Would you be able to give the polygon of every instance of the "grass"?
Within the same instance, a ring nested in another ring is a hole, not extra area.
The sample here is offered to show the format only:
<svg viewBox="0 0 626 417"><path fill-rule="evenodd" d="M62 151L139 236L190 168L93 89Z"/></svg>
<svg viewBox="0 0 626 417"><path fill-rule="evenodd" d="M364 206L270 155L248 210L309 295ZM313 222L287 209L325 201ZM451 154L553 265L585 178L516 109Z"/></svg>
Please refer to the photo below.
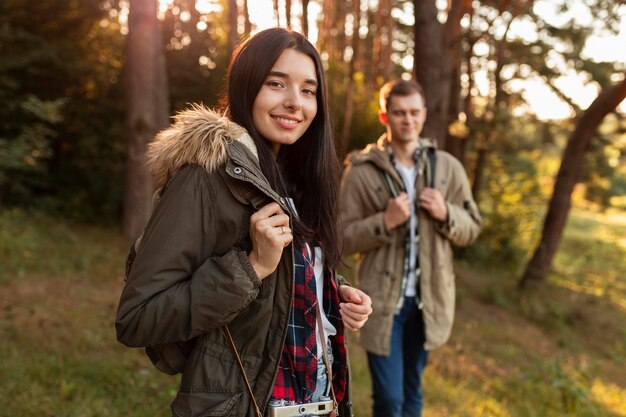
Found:
<svg viewBox="0 0 626 417"><path fill-rule="evenodd" d="M515 286L518 278L505 270L461 263L457 267L457 313L452 338L445 346L431 353L425 376L425 417L469 416L519 417L584 416L626 417L626 218L625 214L604 215L575 210L571 217L549 281L537 291L518 293ZM113 324L118 297L123 284L124 261L129 244L116 230L58 221L35 213L5 211L0 216L0 417L170 416L169 404L177 389L178 378L166 376L153 369L141 350L125 348L116 341ZM358 335L349 337L356 417L368 417L370 406L370 382L364 353L358 344Z"/></svg>

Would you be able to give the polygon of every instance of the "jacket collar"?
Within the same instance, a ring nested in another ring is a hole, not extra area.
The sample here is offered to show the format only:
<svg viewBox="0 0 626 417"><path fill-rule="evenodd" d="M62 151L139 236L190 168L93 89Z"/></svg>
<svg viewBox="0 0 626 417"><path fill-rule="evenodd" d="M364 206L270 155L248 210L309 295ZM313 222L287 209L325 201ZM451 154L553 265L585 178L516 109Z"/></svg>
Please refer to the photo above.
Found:
<svg viewBox="0 0 626 417"><path fill-rule="evenodd" d="M363 150L350 153L345 160L346 165L356 165L367 162L375 164L378 168L395 174L395 170L393 164L393 153L385 132L375 143L367 145ZM436 148L431 140L419 137L419 145L416 150L415 157L417 161L420 157L420 152L425 149L430 148Z"/></svg>

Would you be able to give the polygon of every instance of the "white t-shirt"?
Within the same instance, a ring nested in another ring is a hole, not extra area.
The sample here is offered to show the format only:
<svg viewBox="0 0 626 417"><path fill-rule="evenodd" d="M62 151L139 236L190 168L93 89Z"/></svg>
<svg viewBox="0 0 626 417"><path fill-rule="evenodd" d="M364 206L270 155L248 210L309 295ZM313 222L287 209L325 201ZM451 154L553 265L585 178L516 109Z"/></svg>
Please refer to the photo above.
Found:
<svg viewBox="0 0 626 417"><path fill-rule="evenodd" d="M315 247L315 256L314 271L316 283L316 293L318 301L320 304L320 311L322 316L322 320L324 331L327 343L329 337L337 334L336 328L331 324L323 308L323 287L324 283L323 262L323 255L320 247ZM324 354L321 348L321 340L320 333L316 326L316 337L318 348L318 357ZM310 247L307 243L307 248L310 254L311 252Z"/></svg>
<svg viewBox="0 0 626 417"><path fill-rule="evenodd" d="M416 198L415 191L415 183L417 175L417 163L411 167L406 167L396 162L395 166L403 181L411 202L410 207L410 217L409 221L410 239L411 244L409 250L409 268L406 287L405 290L405 296L412 297L416 295L416 285L417 281L416 272L416 260L418 247L417 246L416 233L417 219L415 209L416 205L415 202Z"/></svg>

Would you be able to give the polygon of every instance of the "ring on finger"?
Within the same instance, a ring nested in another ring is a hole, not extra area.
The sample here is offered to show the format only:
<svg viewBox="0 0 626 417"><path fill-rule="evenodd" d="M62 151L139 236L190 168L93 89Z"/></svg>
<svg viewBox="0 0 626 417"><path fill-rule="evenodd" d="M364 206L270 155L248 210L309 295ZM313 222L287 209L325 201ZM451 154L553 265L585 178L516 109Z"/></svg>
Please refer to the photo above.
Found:
<svg viewBox="0 0 626 417"><path fill-rule="evenodd" d="M285 234L285 227L281 226L280 225L281 230L281 234Z"/></svg>

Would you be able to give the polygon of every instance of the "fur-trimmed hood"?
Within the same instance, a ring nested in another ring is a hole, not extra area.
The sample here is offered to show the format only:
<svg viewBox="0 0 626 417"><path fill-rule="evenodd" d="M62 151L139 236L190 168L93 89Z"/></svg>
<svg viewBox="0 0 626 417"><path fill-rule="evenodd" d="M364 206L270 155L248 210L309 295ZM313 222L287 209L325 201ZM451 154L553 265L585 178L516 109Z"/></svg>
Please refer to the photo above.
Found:
<svg viewBox="0 0 626 417"><path fill-rule="evenodd" d="M202 166L210 173L227 160L227 146L234 141L240 141L258 159L257 149L253 141L244 128L231 121L227 117L201 105L192 105L189 109L179 112L174 118L174 123L168 128L158 133L153 142L148 145L147 156L147 163L158 188L163 187L176 171L185 165L192 164Z"/></svg>

